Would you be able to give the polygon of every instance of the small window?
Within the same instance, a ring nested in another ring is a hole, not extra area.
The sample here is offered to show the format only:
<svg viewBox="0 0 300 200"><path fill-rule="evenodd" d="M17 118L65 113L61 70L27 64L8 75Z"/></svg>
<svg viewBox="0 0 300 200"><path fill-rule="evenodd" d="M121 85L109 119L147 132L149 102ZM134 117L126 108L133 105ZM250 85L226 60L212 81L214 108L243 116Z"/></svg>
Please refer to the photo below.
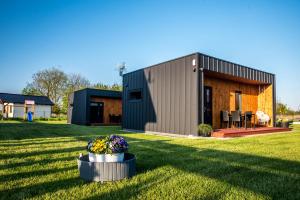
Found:
<svg viewBox="0 0 300 200"><path fill-rule="evenodd" d="M142 92L140 88L139 90L135 90L129 91L129 100L132 101L137 101L142 99Z"/></svg>
<svg viewBox="0 0 300 200"><path fill-rule="evenodd" d="M235 110L240 111L242 110L242 95L240 91L236 91L235 94Z"/></svg>
<svg viewBox="0 0 300 200"><path fill-rule="evenodd" d="M11 104L9 107L9 113L12 113L13 112L13 108Z"/></svg>

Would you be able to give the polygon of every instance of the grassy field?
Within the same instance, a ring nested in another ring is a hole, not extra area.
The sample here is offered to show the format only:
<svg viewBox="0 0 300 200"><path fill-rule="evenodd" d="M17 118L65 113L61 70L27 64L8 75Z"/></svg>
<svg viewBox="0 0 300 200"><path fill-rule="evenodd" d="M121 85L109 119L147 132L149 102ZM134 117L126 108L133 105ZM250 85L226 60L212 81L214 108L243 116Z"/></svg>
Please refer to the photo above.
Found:
<svg viewBox="0 0 300 200"><path fill-rule="evenodd" d="M300 199L300 127L294 127L293 132L282 134L276 134L227 140L205 139L189 139L162 137L150 135L121 132L119 127L88 127L65 124L61 122L24 123L12 121L8 123L0 122L0 199L173 199ZM79 153L86 153L84 148L88 139L101 135L113 134L122 134L129 142L131 152L137 155L137 175L131 179L112 183L88 183L79 178L76 159Z"/></svg>

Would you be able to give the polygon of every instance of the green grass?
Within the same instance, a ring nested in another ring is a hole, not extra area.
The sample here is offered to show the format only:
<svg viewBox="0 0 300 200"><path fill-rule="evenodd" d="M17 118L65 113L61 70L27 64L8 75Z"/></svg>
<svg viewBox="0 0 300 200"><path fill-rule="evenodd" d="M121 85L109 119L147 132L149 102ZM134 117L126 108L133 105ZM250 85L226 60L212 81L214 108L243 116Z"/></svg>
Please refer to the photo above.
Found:
<svg viewBox="0 0 300 200"><path fill-rule="evenodd" d="M51 122L29 123L13 122L5 123L0 121L0 199L173 199L300 199L300 126L294 128L293 132L282 134L276 134L227 140L203 139L188 139L164 137L150 135L127 133L121 132L119 127L89 127L63 124L63 122ZM137 175L131 179L112 183L91 183L81 180L78 173L76 159L79 153L86 153L84 148L88 139L101 135L113 134L122 134L129 142L131 152L137 155Z"/></svg>

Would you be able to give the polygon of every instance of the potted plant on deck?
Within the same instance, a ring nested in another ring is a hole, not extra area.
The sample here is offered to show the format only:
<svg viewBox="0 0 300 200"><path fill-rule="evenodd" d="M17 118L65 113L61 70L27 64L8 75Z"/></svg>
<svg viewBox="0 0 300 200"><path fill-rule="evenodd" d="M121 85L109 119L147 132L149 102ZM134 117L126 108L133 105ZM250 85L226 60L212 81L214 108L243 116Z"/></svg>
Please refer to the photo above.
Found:
<svg viewBox="0 0 300 200"><path fill-rule="evenodd" d="M120 136L114 135L109 135L111 136L103 137L99 137L93 140L88 142L87 149L89 152L89 161L92 162L122 162L124 159L124 153L127 152L128 148L128 144L124 138Z"/></svg>
<svg viewBox="0 0 300 200"><path fill-rule="evenodd" d="M210 137L213 131L212 127L210 126L212 125L206 124L200 124L198 127L198 134L201 135L199 136Z"/></svg>

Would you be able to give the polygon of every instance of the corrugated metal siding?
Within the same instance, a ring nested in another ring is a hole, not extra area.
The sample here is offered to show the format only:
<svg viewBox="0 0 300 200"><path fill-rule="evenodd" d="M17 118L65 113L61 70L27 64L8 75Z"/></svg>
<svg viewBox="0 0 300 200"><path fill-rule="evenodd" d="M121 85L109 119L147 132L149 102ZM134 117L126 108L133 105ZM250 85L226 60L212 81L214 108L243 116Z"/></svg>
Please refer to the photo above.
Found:
<svg viewBox="0 0 300 200"><path fill-rule="evenodd" d="M73 105L72 116L72 124L74 124L85 125L86 123L86 99L87 93L86 95L86 90L82 90L74 93Z"/></svg>
<svg viewBox="0 0 300 200"><path fill-rule="evenodd" d="M232 75L238 77L244 78L249 80L253 80L268 84L272 84L274 79L274 74L272 74L258 70L243 66L233 63L219 59L207 55L201 54L199 52L200 66L201 67L205 68L204 69L216 72Z"/></svg>
<svg viewBox="0 0 300 200"><path fill-rule="evenodd" d="M123 119L123 128L127 129L131 129L180 134L197 134L198 114L198 73L193 71L192 60L197 59L197 55L194 54L189 56L184 57L130 73L124 75L123 80ZM142 88L143 98L141 101L133 101L128 100L128 95L130 90Z"/></svg>

